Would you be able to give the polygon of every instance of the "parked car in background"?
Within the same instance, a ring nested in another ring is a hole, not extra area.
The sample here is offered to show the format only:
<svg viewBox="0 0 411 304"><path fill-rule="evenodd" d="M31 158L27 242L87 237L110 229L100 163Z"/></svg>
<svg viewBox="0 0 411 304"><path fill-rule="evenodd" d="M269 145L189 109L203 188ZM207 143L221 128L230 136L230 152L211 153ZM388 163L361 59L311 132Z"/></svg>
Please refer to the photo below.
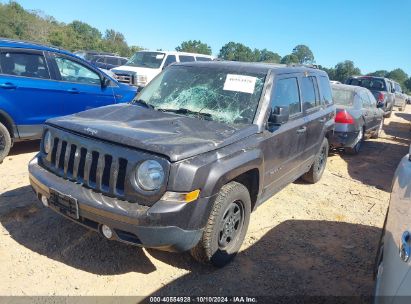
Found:
<svg viewBox="0 0 411 304"><path fill-rule="evenodd" d="M407 104L411 104L411 96L410 95L406 95L407 103Z"/></svg>
<svg viewBox="0 0 411 304"><path fill-rule="evenodd" d="M397 106L399 111L404 111L405 108L407 103L406 99L407 99L405 94L403 92L401 87L399 83L395 82L394 81L395 99L394 105L396 108Z"/></svg>
<svg viewBox="0 0 411 304"><path fill-rule="evenodd" d="M332 148L344 148L345 151L351 154L356 154L360 151L363 140L369 137L374 138L378 138L383 127L384 117L384 113L381 109L377 108L377 103L372 93L367 89L362 87L349 85L337 84L332 84L333 100L336 106L335 127L335 131L330 143ZM382 106L381 102L378 106Z"/></svg>
<svg viewBox="0 0 411 304"><path fill-rule="evenodd" d="M44 122L50 118L74 113L88 109L116 103L131 101L136 94L136 89L118 82L87 62L68 52L63 50L38 44L4 39L0 39L0 162L4 159L13 143L17 141L37 139L41 137Z"/></svg>
<svg viewBox="0 0 411 304"><path fill-rule="evenodd" d="M111 70L117 75L117 80L120 82L139 87L144 87L165 68L171 64L177 62L209 61L214 60L213 56L192 53L161 51L139 51L134 54L126 64Z"/></svg>
<svg viewBox="0 0 411 304"><path fill-rule="evenodd" d="M106 55L94 55L90 61L90 62L99 68L109 70L116 67L123 65L128 61L128 58L118 56Z"/></svg>
<svg viewBox="0 0 411 304"><path fill-rule="evenodd" d="M366 76L353 76L348 79L346 83L349 85L360 86L369 89L374 96L378 103L380 108L384 111L384 117L390 117L392 112L395 100L395 90L393 81L387 78L382 77Z"/></svg>
<svg viewBox="0 0 411 304"><path fill-rule="evenodd" d="M287 67L263 63L215 62L178 63L166 69L138 94L132 104L110 106L50 120L45 128L40 152L29 164L30 180L38 198L47 206L75 221L103 234L106 238L140 246L172 251L191 251L193 257L199 261L219 266L227 264L239 250L246 234L252 210L299 177L312 184L319 181L326 167L329 146L328 139L333 130L335 110L328 76L324 71L303 67Z"/></svg>
<svg viewBox="0 0 411 304"><path fill-rule="evenodd" d="M113 56L117 56L117 54L109 52L91 51L93 50L85 51L82 50L74 52L75 55L87 61L91 62L91 61L95 56L104 55Z"/></svg>
<svg viewBox="0 0 411 304"><path fill-rule="evenodd" d="M411 296L411 214L411 151L403 157L395 172L393 180L391 197L386 219L384 225L375 267L376 282L375 293L375 303L406 303Z"/></svg>

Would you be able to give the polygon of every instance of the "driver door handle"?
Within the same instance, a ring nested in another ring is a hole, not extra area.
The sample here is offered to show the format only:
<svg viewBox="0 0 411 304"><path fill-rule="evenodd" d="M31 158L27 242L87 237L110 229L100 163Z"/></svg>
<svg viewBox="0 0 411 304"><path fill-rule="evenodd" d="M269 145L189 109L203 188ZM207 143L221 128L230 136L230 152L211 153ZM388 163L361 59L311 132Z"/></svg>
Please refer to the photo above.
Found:
<svg viewBox="0 0 411 304"><path fill-rule="evenodd" d="M0 84L0 88L5 89L16 89L16 85L12 84L14 83L7 82L5 83Z"/></svg>
<svg viewBox="0 0 411 304"><path fill-rule="evenodd" d="M74 88L70 89L69 89L66 91L72 94L79 94L80 93L78 89Z"/></svg>
<svg viewBox="0 0 411 304"><path fill-rule="evenodd" d="M306 132L307 128L305 125L304 127L302 127L298 129L297 130L297 134L302 134Z"/></svg>

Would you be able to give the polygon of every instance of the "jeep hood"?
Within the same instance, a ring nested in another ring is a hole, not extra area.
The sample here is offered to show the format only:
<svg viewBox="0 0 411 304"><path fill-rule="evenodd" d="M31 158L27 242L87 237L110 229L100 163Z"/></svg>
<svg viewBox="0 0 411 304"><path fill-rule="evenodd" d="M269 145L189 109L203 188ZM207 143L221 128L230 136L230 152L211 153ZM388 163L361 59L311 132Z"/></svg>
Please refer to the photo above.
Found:
<svg viewBox="0 0 411 304"><path fill-rule="evenodd" d="M137 105L125 104L118 104L90 110L71 115L51 119L47 121L48 125L59 127L89 136L167 156L172 162L177 161L226 146L256 133L258 129L256 125L229 125L217 122L202 120L195 118L147 109Z"/></svg>

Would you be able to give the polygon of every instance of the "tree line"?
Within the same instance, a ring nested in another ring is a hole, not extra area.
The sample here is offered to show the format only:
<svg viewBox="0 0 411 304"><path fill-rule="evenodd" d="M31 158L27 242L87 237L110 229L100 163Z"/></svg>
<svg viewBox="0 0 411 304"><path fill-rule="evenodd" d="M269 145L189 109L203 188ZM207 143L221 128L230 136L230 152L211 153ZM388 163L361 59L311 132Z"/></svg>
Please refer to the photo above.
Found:
<svg viewBox="0 0 411 304"><path fill-rule="evenodd" d="M52 17L44 14L42 12L25 10L21 5L14 1L4 4L0 4L0 37L33 41L56 46L72 51L83 50L90 50L112 52L122 56L129 57L137 51L145 48L138 46L129 46L123 34L112 29L107 29L103 34L99 30L84 22L76 21L66 24L58 21ZM276 52L266 49L253 49L241 43L231 41L222 46L217 56L224 60L289 64L316 64L314 54L307 45L296 45L289 54L281 56ZM331 79L343 82L349 77L355 75L362 75L361 71L351 60L345 60L330 68L319 65L317 66L326 71ZM391 71L379 70L367 75L380 76L390 78L400 83L404 91L411 92L411 77L401 69L397 68ZM191 40L183 42L174 49L178 51L190 52L211 55L213 51L209 45L199 40Z"/></svg>

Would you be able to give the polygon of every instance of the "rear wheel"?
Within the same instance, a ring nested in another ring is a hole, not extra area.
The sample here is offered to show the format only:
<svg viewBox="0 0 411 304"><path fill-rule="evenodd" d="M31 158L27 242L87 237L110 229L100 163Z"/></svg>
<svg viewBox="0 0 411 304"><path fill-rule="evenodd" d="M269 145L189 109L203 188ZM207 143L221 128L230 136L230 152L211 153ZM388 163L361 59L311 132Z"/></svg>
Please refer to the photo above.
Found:
<svg viewBox="0 0 411 304"><path fill-rule="evenodd" d="M360 129L357 139L358 140L356 144L352 148L346 147L348 148L344 148L345 152L352 155L355 155L359 153L362 146L362 144L364 140L364 133L363 129Z"/></svg>
<svg viewBox="0 0 411 304"><path fill-rule="evenodd" d="M11 146L11 139L10 134L8 130L4 125L0 123L0 164L8 154L10 150Z"/></svg>
<svg viewBox="0 0 411 304"><path fill-rule="evenodd" d="M319 151L316 156L314 162L309 171L302 176L302 179L307 182L313 184L319 181L321 178L326 166L327 160L328 155L329 145L327 138L324 138Z"/></svg>
<svg viewBox="0 0 411 304"><path fill-rule="evenodd" d="M212 264L218 267L223 267L233 259L239 250L242 244L248 227L251 210L251 201L249 193L245 186L237 182L230 182L222 187L215 201L201 239L197 245L191 251L191 255L199 262Z"/></svg>

